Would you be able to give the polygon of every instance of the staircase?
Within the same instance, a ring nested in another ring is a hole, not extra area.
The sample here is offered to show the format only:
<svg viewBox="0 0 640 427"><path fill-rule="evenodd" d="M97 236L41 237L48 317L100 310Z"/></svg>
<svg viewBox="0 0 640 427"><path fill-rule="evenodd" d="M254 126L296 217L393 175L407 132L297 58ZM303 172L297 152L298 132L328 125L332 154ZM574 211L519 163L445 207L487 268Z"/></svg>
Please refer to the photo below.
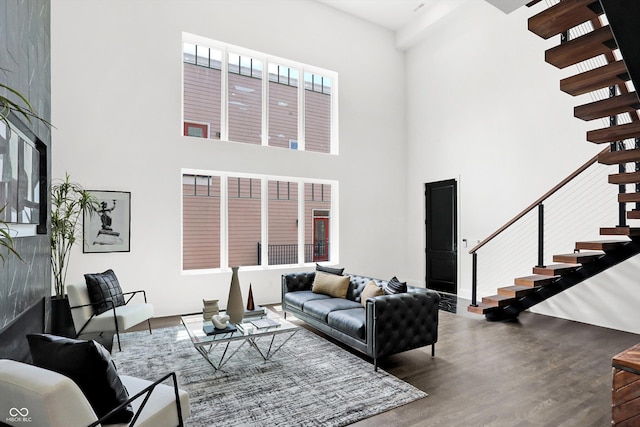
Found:
<svg viewBox="0 0 640 427"><path fill-rule="evenodd" d="M630 227L625 221L640 219L640 118L638 114L640 103L637 92L628 90L627 82L632 80L635 88L640 85L640 45L637 41L640 34L640 1L600 0L563 0L529 19L528 26L530 31L545 39L560 35L560 44L545 52L545 62L562 69L602 55L606 58L606 65L565 78L560 81L560 90L574 96L602 89L609 89L610 98L574 107L574 116L585 121L608 118L610 126L587 132L586 140L596 144L610 144L597 157L598 162L607 165L619 165L618 173L609 175L609 183L619 186L619 226L600 228L600 236L617 236L614 240L605 240L576 242L572 253L554 255L552 265L542 265L542 256L530 275L516 278L513 285L499 288L496 295L483 297L481 303L477 303L475 293L476 251L480 245L470 251L474 256L474 283L473 304L467 308L471 312L485 315L488 320L498 320L517 317L519 313L635 255L640 253L640 228ZM568 41L569 30L586 22L591 22L594 30ZM618 125L618 114L628 113L632 122ZM622 141L635 138L635 144L630 148ZM636 203L634 210L627 210L625 203ZM634 185L635 192L627 192L627 185ZM627 171L627 163L632 163L632 171ZM527 4L532 7L538 0Z"/></svg>

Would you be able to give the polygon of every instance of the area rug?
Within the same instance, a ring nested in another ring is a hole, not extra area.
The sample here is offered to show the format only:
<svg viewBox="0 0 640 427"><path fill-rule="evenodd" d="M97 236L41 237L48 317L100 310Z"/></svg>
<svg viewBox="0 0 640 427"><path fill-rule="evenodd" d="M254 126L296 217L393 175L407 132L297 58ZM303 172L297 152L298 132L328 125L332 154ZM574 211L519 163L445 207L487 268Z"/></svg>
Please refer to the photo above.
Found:
<svg viewBox="0 0 640 427"><path fill-rule="evenodd" d="M246 344L224 365L222 371L215 371L193 347L183 326L153 330L153 335L146 332L132 332L121 335L122 352L114 351L112 355L119 373L153 380L170 371L176 371L180 387L189 392L192 415L185 422L189 426L344 426L427 396L424 392L379 369L376 373L372 364L302 328L267 362L255 350Z"/></svg>

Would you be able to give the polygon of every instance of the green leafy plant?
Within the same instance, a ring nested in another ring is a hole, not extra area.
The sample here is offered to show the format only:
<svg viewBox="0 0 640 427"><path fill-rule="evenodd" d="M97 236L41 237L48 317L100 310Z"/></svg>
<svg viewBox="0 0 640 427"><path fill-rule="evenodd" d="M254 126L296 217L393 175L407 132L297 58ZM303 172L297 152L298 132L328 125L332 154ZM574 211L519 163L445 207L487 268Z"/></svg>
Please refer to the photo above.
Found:
<svg viewBox="0 0 640 427"><path fill-rule="evenodd" d="M0 220L0 247L6 248L6 256L13 254L18 258L22 260L21 256L17 252L14 247L15 243L11 236L9 227L5 221ZM4 250L0 250L0 258L4 265L5 259ZM0 215L1 217L6 208L6 205L0 208Z"/></svg>
<svg viewBox="0 0 640 427"><path fill-rule="evenodd" d="M0 89L5 89L9 94L13 94L19 101L18 102L14 101L7 96L0 95L0 121L4 122L8 127L9 125L8 117L12 112L23 117L27 122L31 123L33 118L45 123L48 126L52 126L49 122L38 116L34 109L26 97L16 90L4 84L0 83ZM8 71L5 69L0 67L0 71Z"/></svg>
<svg viewBox="0 0 640 427"><path fill-rule="evenodd" d="M69 173L65 175L65 179L54 181L51 187L51 265L54 278L54 289L57 297L63 297L65 293L65 282L72 246L80 239L82 234L80 219L86 211L90 217L99 208L97 198L79 184L70 181Z"/></svg>

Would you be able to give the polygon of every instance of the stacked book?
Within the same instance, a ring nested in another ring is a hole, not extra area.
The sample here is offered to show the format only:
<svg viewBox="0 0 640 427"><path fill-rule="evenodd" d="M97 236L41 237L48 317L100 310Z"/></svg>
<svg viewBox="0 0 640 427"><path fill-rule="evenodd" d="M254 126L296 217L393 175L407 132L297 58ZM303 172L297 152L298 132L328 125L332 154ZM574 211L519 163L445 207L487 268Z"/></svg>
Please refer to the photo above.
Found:
<svg viewBox="0 0 640 427"><path fill-rule="evenodd" d="M204 320L211 320L212 316L218 314L219 314L218 300L203 300L203 316Z"/></svg>
<svg viewBox="0 0 640 427"><path fill-rule="evenodd" d="M265 308L258 305L256 305L253 310L245 310L243 318L246 319L263 318L266 314L266 310Z"/></svg>

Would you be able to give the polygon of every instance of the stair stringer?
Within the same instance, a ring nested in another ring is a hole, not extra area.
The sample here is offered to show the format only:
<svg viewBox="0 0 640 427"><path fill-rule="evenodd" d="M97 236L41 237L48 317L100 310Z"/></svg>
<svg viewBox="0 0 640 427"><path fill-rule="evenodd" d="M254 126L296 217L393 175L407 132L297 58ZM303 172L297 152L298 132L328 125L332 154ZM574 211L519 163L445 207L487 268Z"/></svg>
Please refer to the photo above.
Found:
<svg viewBox="0 0 640 427"><path fill-rule="evenodd" d="M631 258L636 255L640 254L640 239L635 239L628 242L616 249L606 252L599 258L583 265L577 269L571 272L563 274L560 278L550 284L541 287L507 306L489 311L485 315L486 319L492 321L511 319L517 318L520 313L539 303L548 299L602 272Z"/></svg>

